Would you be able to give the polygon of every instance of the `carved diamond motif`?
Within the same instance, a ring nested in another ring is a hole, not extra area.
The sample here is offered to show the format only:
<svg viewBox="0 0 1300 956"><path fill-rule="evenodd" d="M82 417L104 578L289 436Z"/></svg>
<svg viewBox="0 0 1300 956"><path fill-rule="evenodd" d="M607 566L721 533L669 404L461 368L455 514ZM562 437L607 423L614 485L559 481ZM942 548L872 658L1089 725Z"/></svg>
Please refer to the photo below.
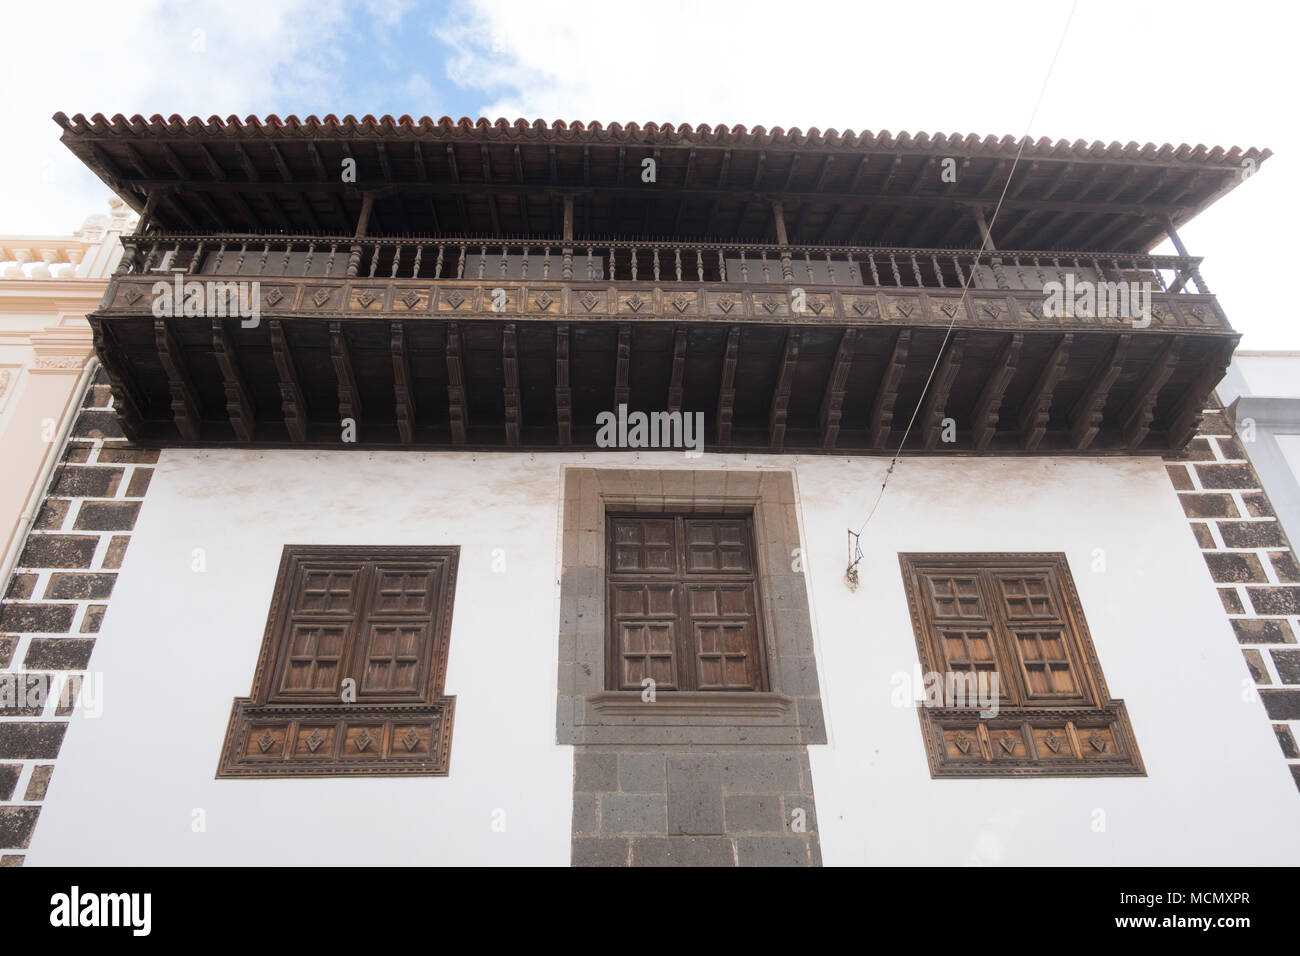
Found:
<svg viewBox="0 0 1300 956"><path fill-rule="evenodd" d="M954 737L953 742L962 754L968 754L971 748L972 742L968 736L963 731L959 731Z"/></svg>
<svg viewBox="0 0 1300 956"><path fill-rule="evenodd" d="M257 744L261 753L266 753L276 743L275 738L269 729L264 731L263 735L257 739Z"/></svg>
<svg viewBox="0 0 1300 956"><path fill-rule="evenodd" d="M143 293L138 289L133 287L129 287L123 291L123 297L128 304L133 304L142 297Z"/></svg>
<svg viewBox="0 0 1300 956"><path fill-rule="evenodd" d="M1107 740L1103 737L1094 728L1088 739L1089 744L1099 753L1103 753L1106 751L1108 744Z"/></svg>
<svg viewBox="0 0 1300 956"><path fill-rule="evenodd" d="M869 299L863 299L859 298L853 305L854 309L860 316L874 318L878 316L877 306L875 302Z"/></svg>
<svg viewBox="0 0 1300 956"><path fill-rule="evenodd" d="M553 297L547 292L542 292L536 296L534 300L536 304L541 310L546 311L554 301Z"/></svg>
<svg viewBox="0 0 1300 956"><path fill-rule="evenodd" d="M988 302L983 305L982 309L987 315L996 320L1005 309L1002 304L994 302Z"/></svg>
<svg viewBox="0 0 1300 956"><path fill-rule="evenodd" d="M324 288L319 289L313 294L312 299L315 304L318 308L322 307L326 301L330 298L331 291Z"/></svg>
<svg viewBox="0 0 1300 956"><path fill-rule="evenodd" d="M580 298L580 300L586 309L590 312L599 302L599 297L588 289Z"/></svg>
<svg viewBox="0 0 1300 956"><path fill-rule="evenodd" d="M644 300L639 295L635 294L626 300L626 304L635 312L639 312L640 308L644 306Z"/></svg>
<svg viewBox="0 0 1300 956"><path fill-rule="evenodd" d="M1004 751L1009 755L1014 754L1016 744L1015 740L1005 729L999 737L999 744Z"/></svg>
<svg viewBox="0 0 1300 956"><path fill-rule="evenodd" d="M780 306L780 300L774 295L769 294L764 296L761 302L763 308L770 314L774 314Z"/></svg>
<svg viewBox="0 0 1300 956"><path fill-rule="evenodd" d="M735 299L731 296L722 296L717 299L717 305L721 308L724 313L729 313L735 305Z"/></svg>
<svg viewBox="0 0 1300 956"><path fill-rule="evenodd" d="M896 309L903 318L908 318L915 307L909 302L902 300L895 300L894 304Z"/></svg>
<svg viewBox="0 0 1300 956"><path fill-rule="evenodd" d="M421 299L421 295L417 292L413 290L408 290L402 294L399 298L405 305L409 309L413 308Z"/></svg>
<svg viewBox="0 0 1300 956"><path fill-rule="evenodd" d="M367 289L359 293L356 300L364 307L368 307L376 298L372 291Z"/></svg>
<svg viewBox="0 0 1300 956"><path fill-rule="evenodd" d="M828 303L823 297L809 297L806 301L807 306L815 315L819 315L826 307Z"/></svg>
<svg viewBox="0 0 1300 956"><path fill-rule="evenodd" d="M267 292L263 298L268 305L273 307L284 298L283 293L277 288L273 287Z"/></svg>
<svg viewBox="0 0 1300 956"><path fill-rule="evenodd" d="M453 309L458 308L465 300L465 296L458 290L452 290L446 297L446 301L450 303Z"/></svg>
<svg viewBox="0 0 1300 956"><path fill-rule="evenodd" d="M960 306L960 302L944 302L939 305L940 310L951 319L958 310Z"/></svg>
<svg viewBox="0 0 1300 956"><path fill-rule="evenodd" d="M406 734L401 739L408 751L413 751L419 742L419 736L413 728L408 730Z"/></svg>
<svg viewBox="0 0 1300 956"><path fill-rule="evenodd" d="M1198 305L1193 307L1189 310L1192 316L1196 318L1197 321L1204 323L1206 320L1207 310L1203 305ZM1152 306L1152 312L1154 316L1156 311L1156 307Z"/></svg>
<svg viewBox="0 0 1300 956"><path fill-rule="evenodd" d="M1041 303L1030 303L1025 305L1026 310L1037 319L1042 319L1044 314L1044 310Z"/></svg>
<svg viewBox="0 0 1300 956"><path fill-rule="evenodd" d="M315 753L324 741L324 736L317 727L312 733L305 742L310 752Z"/></svg>
<svg viewBox="0 0 1300 956"><path fill-rule="evenodd" d="M354 742L358 751L364 752L368 746L372 743L374 738L370 735L368 729L364 729L354 738Z"/></svg>
<svg viewBox="0 0 1300 956"><path fill-rule="evenodd" d="M679 294L671 300L672 305L676 308L679 313L683 313L692 304L693 297L683 294Z"/></svg>
<svg viewBox="0 0 1300 956"><path fill-rule="evenodd" d="M1061 746L1061 740L1055 735L1053 731L1049 730L1045 735L1043 739L1047 747L1054 753L1058 753Z"/></svg>

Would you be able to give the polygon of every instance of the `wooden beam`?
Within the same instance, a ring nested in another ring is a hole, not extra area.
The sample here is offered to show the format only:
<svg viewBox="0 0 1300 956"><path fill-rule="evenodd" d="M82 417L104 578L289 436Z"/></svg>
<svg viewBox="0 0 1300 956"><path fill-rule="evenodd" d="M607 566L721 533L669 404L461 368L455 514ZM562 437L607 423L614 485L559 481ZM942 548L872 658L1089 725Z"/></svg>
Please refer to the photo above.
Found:
<svg viewBox="0 0 1300 956"><path fill-rule="evenodd" d="M459 324L451 321L446 328L446 360L448 375L449 420L453 444L465 444L468 418L464 376L462 363Z"/></svg>
<svg viewBox="0 0 1300 956"><path fill-rule="evenodd" d="M715 440L718 445L725 446L730 443L734 408L735 386L735 376L741 332L740 327L733 324L729 329L724 351L721 371Z"/></svg>
<svg viewBox="0 0 1300 956"><path fill-rule="evenodd" d="M340 422L346 419L351 419L359 429L362 418L362 409L348 342L342 322L335 321L329 323L330 353L338 384L338 407Z"/></svg>
<svg viewBox="0 0 1300 956"><path fill-rule="evenodd" d="M627 405L629 394L629 378L631 343L631 326L624 324L619 327L616 351L616 358L614 400L613 408L617 411L618 405Z"/></svg>
<svg viewBox="0 0 1300 956"><path fill-rule="evenodd" d="M912 330L904 328L896 336L890 359L884 370L869 416L869 437L871 448L883 448L887 442L892 428L894 411L900 384L908 360Z"/></svg>
<svg viewBox="0 0 1300 956"><path fill-rule="evenodd" d="M404 325L400 322L391 322L390 349L394 374L395 412L397 426L402 443L409 444L413 442L416 413L413 397L411 371L409 357L404 335Z"/></svg>
<svg viewBox="0 0 1300 956"><path fill-rule="evenodd" d="M516 327L515 323L507 323L503 329L502 347L504 419L504 427L507 446L518 447L520 440L521 411L520 404L518 346Z"/></svg>
<svg viewBox="0 0 1300 956"><path fill-rule="evenodd" d="M854 357L857 333L857 328L848 328L842 334L820 407L819 416L820 442L822 449L829 451L835 448L841 420L847 381Z"/></svg>
<svg viewBox="0 0 1300 956"><path fill-rule="evenodd" d="M120 424L126 437L132 440L140 440L143 417L134 397L139 393L120 344L113 330L100 319L88 316L93 331L93 343L109 381L114 407L118 414Z"/></svg>
<svg viewBox="0 0 1300 956"><path fill-rule="evenodd" d="M986 450L995 435L1005 392L1016 371L1023 342L1023 333L1017 332L1011 334L992 367L973 409L972 418L972 438L974 448L978 451Z"/></svg>
<svg viewBox="0 0 1300 956"><path fill-rule="evenodd" d="M1131 450L1137 449L1148 435L1159 393L1173 372L1185 340L1184 336L1178 335L1168 340L1144 375L1136 390L1120 416L1120 425L1126 447Z"/></svg>
<svg viewBox="0 0 1300 956"><path fill-rule="evenodd" d="M281 320L273 319L269 322L272 354L277 369L282 408L286 427L292 441L302 443L306 436L306 406L300 386L295 364Z"/></svg>
<svg viewBox="0 0 1300 956"><path fill-rule="evenodd" d="M673 358L667 404L667 410L671 413L680 412L683 398L683 384L688 342L688 329L683 326L679 326L674 329Z"/></svg>
<svg viewBox="0 0 1300 956"><path fill-rule="evenodd" d="M569 354L569 325L560 323L556 328L556 381L557 443L561 446L571 445L572 402L570 383Z"/></svg>
<svg viewBox="0 0 1300 956"><path fill-rule="evenodd" d="M782 194L787 203L812 200L859 203L867 202L888 207L903 205L928 209L936 205L952 208L973 204L992 206L998 202L998 195L961 197L910 195L904 192L864 194L791 190ZM330 181L300 180L285 184L278 181L254 181L227 182L193 181L181 183L174 179L130 180L131 188L143 190L183 186L186 190L225 193L237 190L253 193L284 191L314 191L347 194L356 189L356 185ZM1126 202L1020 199L1007 198L1002 204L1003 210L1028 209L1076 214L1098 213L1152 216L1185 215L1191 207L1174 204L1137 204ZM416 195L431 194L452 197L459 195L512 196L520 193L559 192L565 187L557 187L496 182L491 183L419 182L412 181L401 184L403 194ZM674 196L701 202L716 199L747 202L767 202L770 194L756 188L718 189L711 186L674 188ZM637 183L586 186L582 191L588 196L644 198L644 185Z"/></svg>
<svg viewBox="0 0 1300 956"><path fill-rule="evenodd" d="M1067 333L1060 339L1039 375L1035 385L1025 400L1020 411L1018 424L1023 448L1028 451L1035 450L1046 433L1055 388L1063 376L1073 342L1073 333Z"/></svg>
<svg viewBox="0 0 1300 956"><path fill-rule="evenodd" d="M932 450L937 446L942 430L942 423L952 385L960 369L964 356L966 337L965 331L958 331L949 340L926 394L920 417L922 442L926 450Z"/></svg>
<svg viewBox="0 0 1300 956"><path fill-rule="evenodd" d="M164 318L154 318L155 342L159 360L167 376L174 420L182 439L186 441L195 441L199 438L200 422L200 407L179 345Z"/></svg>
<svg viewBox="0 0 1300 956"><path fill-rule="evenodd" d="M778 452L783 451L789 403L794 375L797 365L800 341L800 332L796 329L789 329L786 334L783 354L774 385L769 415L769 444L772 451Z"/></svg>
<svg viewBox="0 0 1300 956"><path fill-rule="evenodd" d="M1128 332L1118 336L1109 352L1098 364L1085 390L1076 403L1070 417L1071 438L1075 448L1081 451L1087 449L1100 431L1105 405L1112 387L1122 371L1132 337Z"/></svg>
<svg viewBox="0 0 1300 956"><path fill-rule="evenodd" d="M214 317L212 323L214 357L221 371L228 415L238 440L248 442L252 440L256 423L252 403L238 365L238 360L222 318Z"/></svg>
<svg viewBox="0 0 1300 956"><path fill-rule="evenodd" d="M1200 424L1203 413L1211 392L1228 369L1236 343L1232 339L1220 343L1218 355L1203 368L1178 401L1173 413L1168 431L1168 444L1171 449L1181 449L1192 438Z"/></svg>

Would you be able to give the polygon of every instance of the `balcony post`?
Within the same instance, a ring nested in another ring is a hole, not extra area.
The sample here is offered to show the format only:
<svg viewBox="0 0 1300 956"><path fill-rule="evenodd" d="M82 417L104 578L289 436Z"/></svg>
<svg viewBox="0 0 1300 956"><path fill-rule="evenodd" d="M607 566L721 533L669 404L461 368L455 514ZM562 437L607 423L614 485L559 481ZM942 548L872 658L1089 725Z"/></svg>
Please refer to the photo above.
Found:
<svg viewBox="0 0 1300 956"><path fill-rule="evenodd" d="M793 272L791 255L788 245L788 239L783 214L783 203L779 200L773 200L772 207L777 242L781 249L780 257L783 281L788 282L793 282Z"/></svg>
<svg viewBox="0 0 1300 956"><path fill-rule="evenodd" d="M572 279L573 273L573 215L574 211L573 196L570 192L563 195L563 214L562 237L564 244L562 251L562 278L566 280Z"/></svg>
<svg viewBox="0 0 1300 956"><path fill-rule="evenodd" d="M361 238L365 236L373 205L374 193L370 191L363 192L362 203L354 238ZM347 278L356 278L358 274L362 250L360 245L352 245L347 270Z"/></svg>
<svg viewBox="0 0 1300 956"><path fill-rule="evenodd" d="M1172 220L1169 216L1165 216L1164 221L1165 231L1180 257L1190 259L1188 251L1178 234ZM1208 288L1200 275L1197 267L1193 264L1188 271L1192 280L1201 294L1210 294ZM1179 280L1170 291L1175 291L1175 288L1181 288L1184 281L1180 271Z"/></svg>

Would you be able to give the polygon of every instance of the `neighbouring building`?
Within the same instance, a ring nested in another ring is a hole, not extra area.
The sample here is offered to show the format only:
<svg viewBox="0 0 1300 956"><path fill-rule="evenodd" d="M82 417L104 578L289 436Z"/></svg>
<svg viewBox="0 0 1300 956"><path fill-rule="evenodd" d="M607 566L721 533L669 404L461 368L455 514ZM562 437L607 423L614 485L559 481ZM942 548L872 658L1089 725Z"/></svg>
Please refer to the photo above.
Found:
<svg viewBox="0 0 1300 956"><path fill-rule="evenodd" d="M698 127L316 117L217 120L56 115L65 144L142 217L90 322L100 363L45 499L54 518L29 532L2 613L10 701L0 722L0 763L16 785L0 813L9 861L42 864L406 864L687 865L1288 863L1299 851L1294 655L1300 585L1277 509L1215 393L1239 339L1176 231L1269 156L1268 151L1034 141L989 138ZM29 690L71 685L81 693L33 700ZM1169 236L1178 255L1149 253Z"/></svg>

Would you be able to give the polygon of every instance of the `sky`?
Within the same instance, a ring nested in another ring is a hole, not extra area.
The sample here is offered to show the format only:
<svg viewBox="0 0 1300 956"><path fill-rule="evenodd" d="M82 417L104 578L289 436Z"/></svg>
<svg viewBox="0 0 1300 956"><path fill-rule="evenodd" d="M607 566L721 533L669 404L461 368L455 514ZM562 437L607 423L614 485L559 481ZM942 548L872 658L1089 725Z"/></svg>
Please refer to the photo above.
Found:
<svg viewBox="0 0 1300 956"><path fill-rule="evenodd" d="M1297 300L1276 293L1276 281L1291 271L1273 255L1293 237L1300 137L1294 117L1298 60L1290 42L1294 6L1263 1L1233 9L1217 3L1077 0L881 3L870 0L723 3L658 1L652 4L481 0L423 3L413 0L61 0L55 17L37 3L7 5L0 34L0 127L0 234L66 234L106 207L109 191L60 144L53 113L231 116L356 114L657 122L1019 136L1271 148L1275 155L1234 191L1180 232L1191 254L1206 257L1201 272L1249 349L1300 349Z"/></svg>

